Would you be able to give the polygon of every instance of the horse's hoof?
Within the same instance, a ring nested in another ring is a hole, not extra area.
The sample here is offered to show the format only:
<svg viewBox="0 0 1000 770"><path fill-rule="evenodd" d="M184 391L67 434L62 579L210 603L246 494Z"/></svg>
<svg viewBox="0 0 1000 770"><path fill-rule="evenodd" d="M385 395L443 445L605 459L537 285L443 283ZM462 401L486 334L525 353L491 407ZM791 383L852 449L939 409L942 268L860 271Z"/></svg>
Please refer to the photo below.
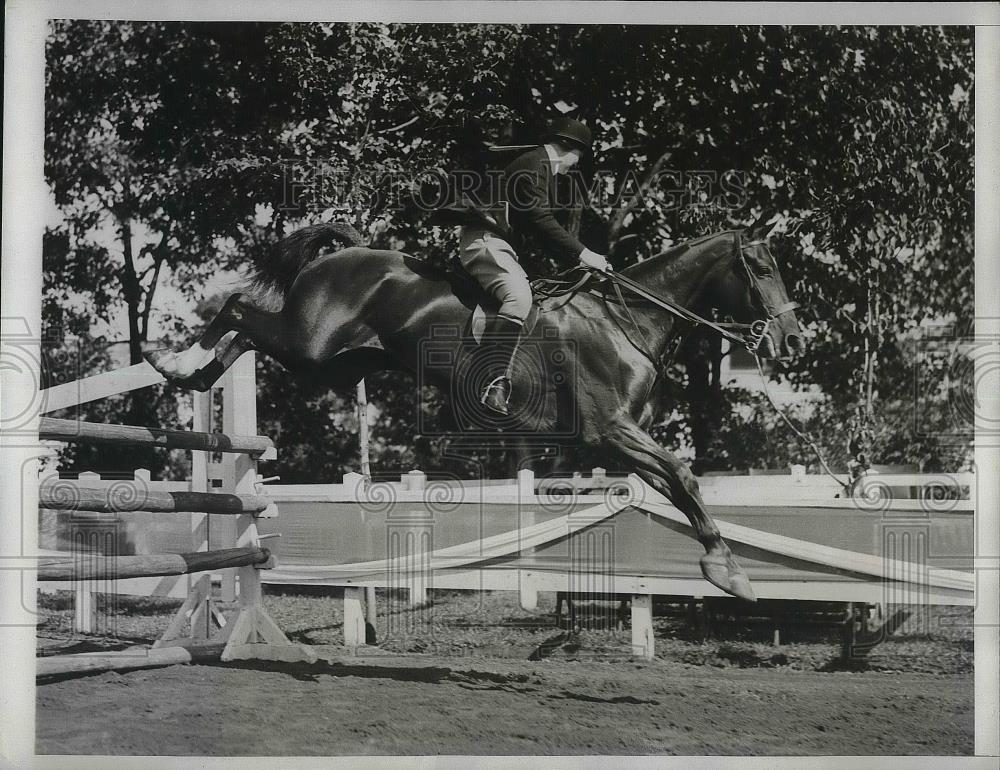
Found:
<svg viewBox="0 0 1000 770"><path fill-rule="evenodd" d="M200 372L197 368L192 371L185 363L185 357L170 349L154 348L150 345L143 344L143 358L160 374L166 378L170 383L193 389L198 389L194 384L199 380Z"/></svg>
<svg viewBox="0 0 1000 770"><path fill-rule="evenodd" d="M729 577L730 585L730 593L738 598L751 602L756 602L757 598L749 578L741 568L739 572L731 572Z"/></svg>
<svg viewBox="0 0 1000 770"><path fill-rule="evenodd" d="M154 348L147 342L142 345L142 354L144 359L159 373L165 377L172 379L176 378L176 367L175 363L176 355L172 350L159 348L161 349Z"/></svg>
<svg viewBox="0 0 1000 770"><path fill-rule="evenodd" d="M736 597L752 602L756 601L756 596L748 577L745 572L731 556L709 553L701 557L700 564L703 575L709 582L727 593Z"/></svg>

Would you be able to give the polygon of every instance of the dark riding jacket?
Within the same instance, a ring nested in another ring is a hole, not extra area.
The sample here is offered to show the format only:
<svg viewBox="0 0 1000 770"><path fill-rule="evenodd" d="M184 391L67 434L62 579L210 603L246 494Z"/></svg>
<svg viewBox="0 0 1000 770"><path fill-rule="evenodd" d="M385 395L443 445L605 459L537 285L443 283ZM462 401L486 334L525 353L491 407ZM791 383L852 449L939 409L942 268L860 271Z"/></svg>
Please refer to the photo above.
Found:
<svg viewBox="0 0 1000 770"><path fill-rule="evenodd" d="M576 260L585 249L584 245L561 225L555 215L557 211L563 211L580 202L577 195L579 188L566 184L564 190L557 190L557 179L544 146L539 146L520 155L504 168L500 174L488 173L486 183L475 190L460 194L437 212L433 221L445 224L456 224L482 227L509 240L516 250L523 246L523 241L528 237L547 253L562 260Z"/></svg>

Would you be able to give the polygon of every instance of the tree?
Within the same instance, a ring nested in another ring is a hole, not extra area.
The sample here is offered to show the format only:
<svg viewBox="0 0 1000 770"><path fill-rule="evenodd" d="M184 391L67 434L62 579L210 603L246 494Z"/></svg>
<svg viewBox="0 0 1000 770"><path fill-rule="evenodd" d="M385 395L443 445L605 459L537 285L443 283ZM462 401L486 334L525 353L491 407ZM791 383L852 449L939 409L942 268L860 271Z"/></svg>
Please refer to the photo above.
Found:
<svg viewBox="0 0 1000 770"><path fill-rule="evenodd" d="M68 21L54 23L48 54L46 171L65 223L46 238L46 317L79 334L124 302L129 320L130 359L136 361L158 307L156 288L170 283L194 299L208 274L240 267L298 225L337 218L351 221L378 245L439 257L454 250L452 234L427 224L426 206L412 205L419 181L457 167L482 167L484 142L531 141L553 113L566 109L590 122L598 141L583 180L595 204L578 222L583 241L625 265L685 239L750 222L766 207L780 211L774 248L793 297L810 309L808 354L772 370L800 386L818 383L826 397L805 420L826 429L823 448L843 458L842 435L864 426L876 437L875 458L908 462L941 449L933 437L916 437L907 422L907 383L914 364L909 342L921 324L939 319L966 326L972 318L972 37L970 29L917 27L714 27L325 24L201 24ZM668 444L686 435L703 467L739 467L749 461L783 463L804 447L774 416L745 417L757 397L727 389L718 377L719 347L691 345L671 372L666 406L684 389L696 405L669 412L657 429ZM262 419L291 426L282 474L333 474L354 462L350 417L326 420L332 411L353 409L346 399L303 391L273 364L262 364ZM446 447L424 438L412 447L418 406L411 379L392 372L372 388L380 420L375 459L443 468ZM526 252L521 261L538 276L563 268L541 254ZM722 444L733 437L762 451L754 456ZM938 394L935 422L943 425L947 394ZM941 451L953 466L965 451L961 445Z"/></svg>

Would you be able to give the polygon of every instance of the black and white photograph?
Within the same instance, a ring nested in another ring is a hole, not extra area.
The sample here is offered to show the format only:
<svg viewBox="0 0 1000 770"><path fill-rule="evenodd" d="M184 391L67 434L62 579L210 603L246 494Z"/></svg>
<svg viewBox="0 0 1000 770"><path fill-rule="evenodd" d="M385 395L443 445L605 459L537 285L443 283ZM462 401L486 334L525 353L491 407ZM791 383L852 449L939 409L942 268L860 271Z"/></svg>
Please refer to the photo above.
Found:
<svg viewBox="0 0 1000 770"><path fill-rule="evenodd" d="M4 673L0 752L9 767L124 766L173 757L179 766L230 757L241 767L382 766L393 756L421 766L572 766L710 756L728 762L934 756L986 768L1000 752L997 736L1000 414L1000 223L1000 8L997 4L456 3L8 3L6 7L0 438Z"/></svg>

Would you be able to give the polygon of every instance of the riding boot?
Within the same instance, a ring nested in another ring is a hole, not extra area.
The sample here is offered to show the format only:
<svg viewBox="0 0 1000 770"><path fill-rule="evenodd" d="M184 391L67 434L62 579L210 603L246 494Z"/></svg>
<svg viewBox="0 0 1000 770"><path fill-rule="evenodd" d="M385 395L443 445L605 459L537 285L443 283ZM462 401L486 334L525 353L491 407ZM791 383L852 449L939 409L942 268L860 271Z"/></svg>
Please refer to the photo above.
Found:
<svg viewBox="0 0 1000 770"><path fill-rule="evenodd" d="M518 344L522 328L521 324L504 317L498 316L490 319L484 332L482 342L482 355L480 359L486 369L485 385L480 400L482 404L492 411L504 416L508 415L507 404L512 386L509 377L509 369Z"/></svg>

